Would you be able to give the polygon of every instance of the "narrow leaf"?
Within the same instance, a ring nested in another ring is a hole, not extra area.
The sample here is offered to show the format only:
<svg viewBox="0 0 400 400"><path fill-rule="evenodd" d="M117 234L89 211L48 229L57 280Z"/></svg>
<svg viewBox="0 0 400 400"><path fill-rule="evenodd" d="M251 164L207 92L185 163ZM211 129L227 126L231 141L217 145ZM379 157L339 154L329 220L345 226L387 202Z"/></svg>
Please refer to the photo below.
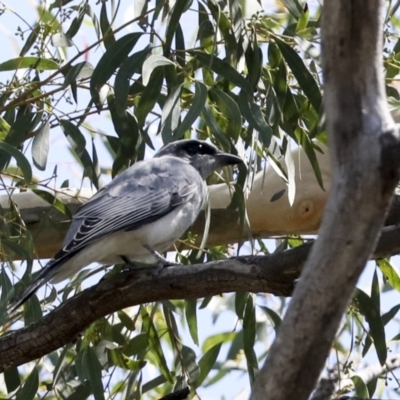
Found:
<svg viewBox="0 0 400 400"><path fill-rule="evenodd" d="M238 100L239 107L242 114L252 128L259 132L261 141L266 148L268 148L270 144L273 133L272 129L266 122L261 110L260 106L259 106L248 98L248 96L245 91L242 90L239 95Z"/></svg>
<svg viewBox="0 0 400 400"><path fill-rule="evenodd" d="M54 47L72 47L74 44L72 40L64 33L60 32L55 34L51 37L51 42Z"/></svg>
<svg viewBox="0 0 400 400"><path fill-rule="evenodd" d="M192 102L191 106L183 121L179 125L173 135L178 139L182 138L185 132L191 129L193 124L203 110L207 99L207 87L203 83L196 81L195 86L196 90Z"/></svg>
<svg viewBox="0 0 400 400"><path fill-rule="evenodd" d="M355 392L357 397L364 398L366 399L370 397L368 391L367 387L364 382L359 376L355 375L356 376L352 376L351 379L353 382L355 388Z"/></svg>
<svg viewBox="0 0 400 400"><path fill-rule="evenodd" d="M319 88L317 83L312 75L297 52L290 46L284 42L279 39L275 38L277 44L282 53L283 56L293 73L301 88L305 94L316 111L319 112L321 108L322 102L322 96Z"/></svg>
<svg viewBox="0 0 400 400"><path fill-rule="evenodd" d="M7 391L9 394L15 390L20 386L21 382L17 366L12 368L6 369L4 372L4 380L6 385Z"/></svg>
<svg viewBox="0 0 400 400"><path fill-rule="evenodd" d="M387 259L382 259L377 261L378 266L385 277L391 286L395 289L400 292L400 278L398 273L394 267L393 267Z"/></svg>
<svg viewBox="0 0 400 400"><path fill-rule="evenodd" d="M85 79L91 77L93 73L94 69L93 65L91 63L87 62L80 62L75 65L71 68L70 69L66 75L64 81L63 86L66 87L72 83L79 79Z"/></svg>
<svg viewBox="0 0 400 400"><path fill-rule="evenodd" d="M195 351L190 348L186 346L182 346L181 352L182 356L182 363L186 373L188 373L189 377L189 384L195 383L198 378L199 378L200 374L200 368L197 362L196 361L196 355Z"/></svg>
<svg viewBox="0 0 400 400"><path fill-rule="evenodd" d="M103 3L101 8L100 15L100 28L103 36L105 48L108 49L111 45L115 43L115 37L111 26L108 19L106 3Z"/></svg>
<svg viewBox="0 0 400 400"><path fill-rule="evenodd" d="M36 57L20 57L12 59L7 61L0 64L0 71L12 71L20 69L24 69L29 68L39 70L55 70L59 68L59 64L54 61L55 60Z"/></svg>
<svg viewBox="0 0 400 400"><path fill-rule="evenodd" d="M39 387L39 378L37 368L35 367L32 371L22 387L21 391L19 391L15 399L16 400L33 400L36 394Z"/></svg>
<svg viewBox="0 0 400 400"><path fill-rule="evenodd" d="M20 57L23 57L31 48L36 41L40 32L40 25L38 24L36 24L29 35L23 47L20 52Z"/></svg>
<svg viewBox="0 0 400 400"><path fill-rule="evenodd" d="M158 334L152 320L146 310L142 305L141 308L141 313L143 325L143 328L147 334L151 345L151 353L155 356L156 360L161 372L167 381L171 383L173 382L172 376L168 368L166 360L163 352Z"/></svg>
<svg viewBox="0 0 400 400"><path fill-rule="evenodd" d="M122 64L116 76L114 88L115 92L115 101L118 112L122 113L126 111L128 100L128 96L130 92L130 80L134 73L138 73L142 71L142 66L151 50L150 46L148 48L133 54L126 59Z"/></svg>
<svg viewBox="0 0 400 400"><path fill-rule="evenodd" d="M360 312L365 318L369 326L370 330L370 334L373 340L379 361L382 366L385 364L387 356L387 348L386 343L384 326L380 314L380 310L367 294L359 289L356 289L355 294L355 300L357 305Z"/></svg>
<svg viewBox="0 0 400 400"><path fill-rule="evenodd" d="M142 80L144 87L145 85L146 87L150 80L151 75L154 70L155 69L161 66L166 66L171 65L175 66L174 62L165 57L161 55L152 55L143 63L142 72Z"/></svg>
<svg viewBox="0 0 400 400"><path fill-rule="evenodd" d="M87 347L84 352L82 363L86 375L90 383L95 400L104 400L104 390L102 380L102 367L92 347Z"/></svg>
<svg viewBox="0 0 400 400"><path fill-rule="evenodd" d="M242 120L240 111L238 106L236 102L228 94L217 88L211 88L210 93L211 97L215 100L224 118L226 118L228 122L226 132L233 140L236 143L238 139L241 132L242 126Z"/></svg>
<svg viewBox="0 0 400 400"><path fill-rule="evenodd" d="M256 373L258 369L258 365L256 356L254 351L254 347L256 336L256 329L255 308L253 304L253 297L249 294L247 301L243 321L243 344L244 352L246 357L249 376L251 385L254 382Z"/></svg>
<svg viewBox="0 0 400 400"><path fill-rule="evenodd" d="M182 86L181 84L173 88L170 94L165 102L162 112L161 125L161 134L164 144L168 144L177 138L174 135L174 130L178 127L180 115L180 94Z"/></svg>
<svg viewBox="0 0 400 400"><path fill-rule="evenodd" d="M185 301L185 314L187 322L189 329L189 331L194 343L198 346L199 344L198 336L197 315L197 309L196 311L197 304L197 300L195 299L190 299Z"/></svg>
<svg viewBox="0 0 400 400"><path fill-rule="evenodd" d="M205 353L201 359L200 359L198 364L200 368L200 374L194 385L196 386L194 387L199 387L207 377L213 367L214 366L219 354L222 344L223 343L219 343L214 346Z"/></svg>
<svg viewBox="0 0 400 400"><path fill-rule="evenodd" d="M249 93L252 93L252 88L250 82L245 78L235 69L225 61L222 60L213 55L198 51L189 51L189 53L197 59L203 66L208 68L220 75L240 88L244 90Z"/></svg>
<svg viewBox="0 0 400 400"><path fill-rule="evenodd" d="M32 156L34 165L40 170L44 171L46 167L47 161L50 145L50 125L47 120L40 128L38 132L35 136L33 140L32 147Z"/></svg>
<svg viewBox="0 0 400 400"><path fill-rule="evenodd" d="M100 91L107 81L126 58L141 36L141 33L132 33L124 36L111 45L107 50L103 56L102 56L93 72L90 84L90 89L93 100L99 107L100 103Z"/></svg>
<svg viewBox="0 0 400 400"><path fill-rule="evenodd" d="M31 167L29 162L23 154L22 152L21 152L16 148L9 144L5 142L0 142L0 154L5 153L13 157L16 161L19 168L20 168L25 180L26 184L30 183L32 179L32 172Z"/></svg>
<svg viewBox="0 0 400 400"><path fill-rule="evenodd" d="M164 56L169 57L172 40L174 35L177 30L178 25L181 18L182 14L191 2L190 0L181 0L176 2L171 12L171 15L167 26L164 45Z"/></svg>
<svg viewBox="0 0 400 400"><path fill-rule="evenodd" d="M78 155L82 153L85 149L86 145L86 141L83 135L77 126L71 122L67 120L61 120L60 123L61 127L71 146Z"/></svg>

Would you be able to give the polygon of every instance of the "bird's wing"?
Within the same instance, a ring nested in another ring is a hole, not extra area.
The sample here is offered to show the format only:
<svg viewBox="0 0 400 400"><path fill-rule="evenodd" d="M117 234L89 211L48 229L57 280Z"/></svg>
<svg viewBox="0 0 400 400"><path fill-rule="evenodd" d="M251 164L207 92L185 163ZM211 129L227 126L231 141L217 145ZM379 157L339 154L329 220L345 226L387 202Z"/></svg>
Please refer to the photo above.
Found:
<svg viewBox="0 0 400 400"><path fill-rule="evenodd" d="M175 159L160 164L160 160L153 159L146 162L143 169L141 165L133 167L122 174L99 192L78 210L64 243L63 254L57 254L55 258L76 252L104 236L120 231L128 231L137 229L162 217L189 200L201 190L202 181L197 172L188 164Z"/></svg>

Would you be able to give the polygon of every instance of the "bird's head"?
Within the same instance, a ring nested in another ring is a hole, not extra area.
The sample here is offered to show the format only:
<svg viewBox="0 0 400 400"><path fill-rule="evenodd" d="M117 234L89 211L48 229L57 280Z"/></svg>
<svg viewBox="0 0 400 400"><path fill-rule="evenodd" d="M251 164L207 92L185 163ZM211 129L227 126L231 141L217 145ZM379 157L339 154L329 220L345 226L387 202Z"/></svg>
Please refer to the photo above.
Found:
<svg viewBox="0 0 400 400"><path fill-rule="evenodd" d="M199 172L203 179L205 179L215 171L225 166L243 163L242 159L238 156L222 152L215 146L207 142L193 139L189 139L187 140L181 140L170 143L157 152L155 157L170 156L176 157L186 161L189 163Z"/></svg>

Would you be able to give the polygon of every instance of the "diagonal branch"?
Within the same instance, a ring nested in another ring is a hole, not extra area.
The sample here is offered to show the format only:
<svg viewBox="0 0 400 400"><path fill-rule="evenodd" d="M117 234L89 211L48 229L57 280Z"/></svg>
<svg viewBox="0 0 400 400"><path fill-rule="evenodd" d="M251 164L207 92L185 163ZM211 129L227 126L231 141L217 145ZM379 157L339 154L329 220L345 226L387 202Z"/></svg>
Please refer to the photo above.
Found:
<svg viewBox="0 0 400 400"><path fill-rule="evenodd" d="M280 296L290 296L312 246L311 242L280 253L263 256L248 256L196 265L171 267L163 270L156 278L151 268L125 272L105 280L73 297L30 326L23 328L0 337L0 373L12 367L18 366L43 356L70 342L82 331L98 319L118 310L138 304L169 299L197 298L229 292L244 291L271 293ZM384 228L380 241L372 258L380 258L382 254L400 254L400 226Z"/></svg>

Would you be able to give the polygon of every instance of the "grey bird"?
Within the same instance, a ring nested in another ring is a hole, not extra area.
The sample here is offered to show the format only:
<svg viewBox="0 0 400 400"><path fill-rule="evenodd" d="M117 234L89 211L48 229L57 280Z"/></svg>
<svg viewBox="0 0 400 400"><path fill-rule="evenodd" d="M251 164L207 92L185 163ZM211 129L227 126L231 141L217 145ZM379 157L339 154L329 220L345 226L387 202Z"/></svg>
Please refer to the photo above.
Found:
<svg viewBox="0 0 400 400"><path fill-rule="evenodd" d="M160 264L167 261L158 253L165 252L193 224L202 208L207 196L207 188L205 179L215 171L225 166L243 163L240 157L219 151L214 145L203 141L189 139L173 142L158 151L152 159L138 162L123 172L100 190L86 203L79 208L73 219L62 248L46 265L24 291L21 296L10 305L10 309L14 310L22 304L43 285L48 282L57 283L71 276L91 263L96 262L107 265L125 262L129 263Z"/></svg>

